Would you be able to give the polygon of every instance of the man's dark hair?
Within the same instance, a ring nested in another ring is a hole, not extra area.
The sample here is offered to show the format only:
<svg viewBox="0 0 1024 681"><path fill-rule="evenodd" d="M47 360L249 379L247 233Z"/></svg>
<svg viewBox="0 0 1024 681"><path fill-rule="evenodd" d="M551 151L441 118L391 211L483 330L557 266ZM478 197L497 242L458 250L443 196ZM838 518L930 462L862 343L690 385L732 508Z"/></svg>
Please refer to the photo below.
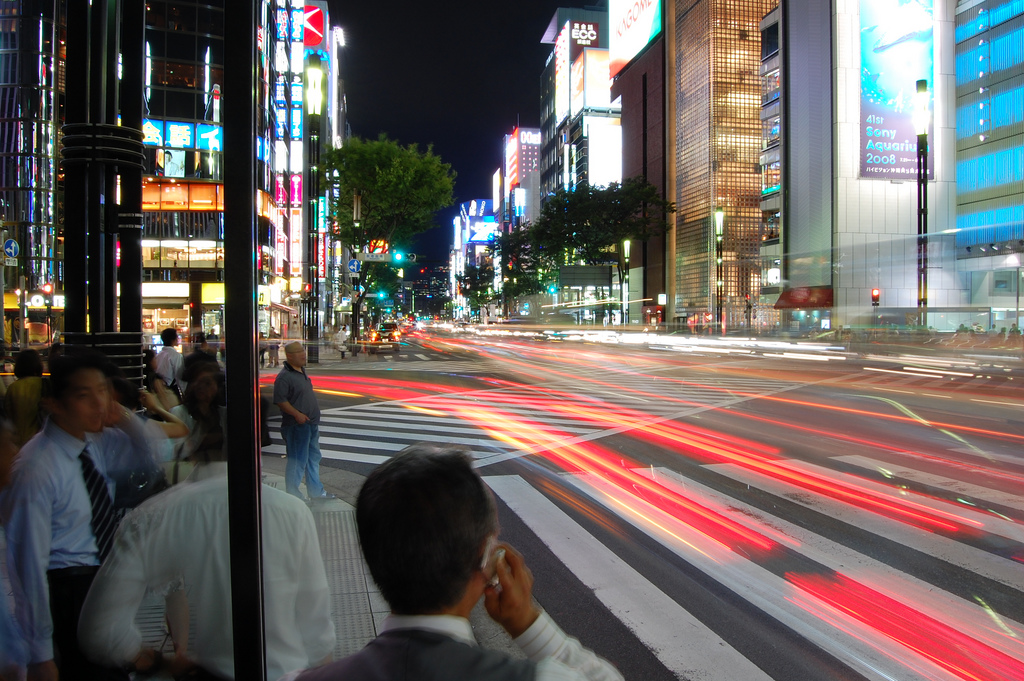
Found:
<svg viewBox="0 0 1024 681"><path fill-rule="evenodd" d="M459 447L442 447L423 443L410 446L372 472L363 485L358 496L356 514L360 542L371 574L395 614L421 614L434 613L458 603L474 571L480 568L483 549L488 536L497 532L497 518L493 497L473 468L470 457Z"/></svg>
<svg viewBox="0 0 1024 681"><path fill-rule="evenodd" d="M111 386L117 398L118 402L131 411L137 411L141 406L138 386L133 382L122 376L114 376L111 380Z"/></svg>
<svg viewBox="0 0 1024 681"><path fill-rule="evenodd" d="M111 364L107 357L95 351L87 349L73 349L69 347L66 353L51 360L49 364L50 374L50 397L60 401L69 387L72 376L79 371L85 369L95 369L107 376L111 376Z"/></svg>
<svg viewBox="0 0 1024 681"><path fill-rule="evenodd" d="M168 327L161 331L160 335L163 345L170 346L179 339L178 331L172 327Z"/></svg>
<svg viewBox="0 0 1024 681"><path fill-rule="evenodd" d="M15 358L14 369L14 374L17 378L34 377L41 377L43 374L43 363L40 353L34 349L26 349L19 352Z"/></svg>

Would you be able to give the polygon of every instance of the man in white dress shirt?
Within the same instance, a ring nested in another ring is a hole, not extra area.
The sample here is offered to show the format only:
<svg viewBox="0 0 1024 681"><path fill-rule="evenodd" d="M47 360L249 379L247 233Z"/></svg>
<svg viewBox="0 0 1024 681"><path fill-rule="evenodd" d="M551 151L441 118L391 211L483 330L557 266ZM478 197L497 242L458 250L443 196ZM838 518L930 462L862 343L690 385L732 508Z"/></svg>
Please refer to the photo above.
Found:
<svg viewBox="0 0 1024 681"><path fill-rule="evenodd" d="M83 652L95 662L152 674L161 670L178 679L185 672L198 679L234 679L226 461L214 461L197 466L186 482L147 500L125 518L114 541L113 549L97 575L82 609L78 633ZM302 501L278 489L262 486L262 521L267 678L271 681L291 671L329 662L336 638L330 612L330 596L313 515ZM191 610L195 611L194 644L185 656L164 657L143 642L134 618L148 590L166 593L183 587Z"/></svg>
<svg viewBox="0 0 1024 681"><path fill-rule="evenodd" d="M11 484L0 496L0 517L5 527L18 621L28 647L28 681L57 679L58 669L61 680L128 679L121 669L104 669L90 664L80 653L76 635L78 613L93 577L110 548L117 522L113 507L115 499L114 473L152 464L144 432L129 412L109 399L108 359L93 352L69 353L50 362L51 395L47 400L50 416L41 431L24 445L15 463ZM104 427L109 408L120 411L117 428Z"/></svg>
<svg viewBox="0 0 1024 681"><path fill-rule="evenodd" d="M323 667L286 677L290 681L532 681L622 681L622 675L610 664L569 637L532 600L533 578L521 555L511 547L497 542L498 527L494 499L462 449L420 444L408 448L372 472L361 489L357 503L357 524L365 561L391 610L378 637L356 654ZM498 652L478 648L468 617L482 596L489 615L513 637L528 659L518 661Z"/></svg>

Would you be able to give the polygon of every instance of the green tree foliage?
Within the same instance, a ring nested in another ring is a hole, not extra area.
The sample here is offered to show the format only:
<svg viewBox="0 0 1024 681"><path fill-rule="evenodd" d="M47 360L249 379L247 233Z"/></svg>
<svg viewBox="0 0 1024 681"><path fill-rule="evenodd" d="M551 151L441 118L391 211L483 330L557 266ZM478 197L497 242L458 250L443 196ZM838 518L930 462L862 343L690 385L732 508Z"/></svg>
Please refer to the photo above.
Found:
<svg viewBox="0 0 1024 681"><path fill-rule="evenodd" d="M354 251L368 251L371 242L383 242L393 249L404 247L412 236L434 226L434 216L437 211L452 204L455 173L429 147L422 152L416 144L405 146L382 135L376 140L369 141L353 138L342 147L325 152L322 158L322 177L330 198L330 222L333 235ZM390 277L382 273L390 266L385 263L363 262L361 274L363 292L353 296L353 319L358 321L366 291L370 292L377 283L385 284ZM358 194L359 220L354 218L354 198ZM353 335L359 325L353 324Z"/></svg>
<svg viewBox="0 0 1024 681"><path fill-rule="evenodd" d="M605 188L596 188L582 183L572 191L560 189L545 202L539 219L530 228L530 239L539 249L544 260L553 267L569 264L597 265L611 262L617 259L618 248L624 240L645 240L664 233L668 226L667 215L675 211L674 204L663 199L656 188L643 178L631 178L620 184L614 183Z"/></svg>
<svg viewBox="0 0 1024 681"><path fill-rule="evenodd" d="M463 275L458 276L458 281L463 294L466 298L471 309L479 308L496 299L496 295L493 289L494 277L493 265L485 264L481 266L467 265Z"/></svg>
<svg viewBox="0 0 1024 681"><path fill-rule="evenodd" d="M539 254L539 249L533 245L530 231L527 226L498 235L494 240L493 249L501 267L502 291L505 307L504 313L508 317L510 309L517 309L516 299L539 293L545 289L544 273Z"/></svg>

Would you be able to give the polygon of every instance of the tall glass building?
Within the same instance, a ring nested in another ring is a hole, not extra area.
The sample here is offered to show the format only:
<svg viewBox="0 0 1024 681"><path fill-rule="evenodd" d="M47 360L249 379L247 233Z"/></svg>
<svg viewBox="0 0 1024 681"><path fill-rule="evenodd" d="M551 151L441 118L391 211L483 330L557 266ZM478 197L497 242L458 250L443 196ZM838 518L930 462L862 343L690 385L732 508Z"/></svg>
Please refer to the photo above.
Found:
<svg viewBox="0 0 1024 681"><path fill-rule="evenodd" d="M3 240L7 245L3 273L5 341L10 342L12 331L18 328L19 304L28 307L30 340L40 342L46 338L46 302L52 302L51 313L58 318L62 308L59 236L57 232L60 198L57 156L64 98L62 38L64 30L63 3L28 0L11 0L0 3L0 216ZM46 285L56 286L57 295L52 296L43 290ZM15 293L16 289L24 293L20 298Z"/></svg>
<svg viewBox="0 0 1024 681"><path fill-rule="evenodd" d="M676 118L674 148L676 179L673 196L677 206L675 238L675 295L673 320L699 327L714 325L730 330L747 324L747 300L761 287L759 254L762 232L760 155L761 147L760 19L778 4L775 0L702 0L697 3L676 1L674 11L676 88L672 95ZM714 216L716 208L723 209L723 238L719 249ZM716 319L720 306L722 319Z"/></svg>
<svg viewBox="0 0 1024 681"><path fill-rule="evenodd" d="M971 304L992 308L992 322L998 329L1018 322L1021 261L1024 256L1024 3L1010 0L962 0L957 4L955 24L956 56L956 180L957 190L956 253L960 267L971 274Z"/></svg>

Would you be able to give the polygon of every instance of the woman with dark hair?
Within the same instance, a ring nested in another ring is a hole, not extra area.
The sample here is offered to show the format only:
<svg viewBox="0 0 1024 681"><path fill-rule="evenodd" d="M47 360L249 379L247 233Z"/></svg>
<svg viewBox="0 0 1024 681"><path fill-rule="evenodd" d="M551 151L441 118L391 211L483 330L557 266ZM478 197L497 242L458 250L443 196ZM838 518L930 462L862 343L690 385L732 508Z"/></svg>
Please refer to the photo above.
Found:
<svg viewBox="0 0 1024 681"><path fill-rule="evenodd" d="M225 460L224 450L226 429L225 424L226 411L220 398L224 376L217 365L205 364L198 367L194 376L189 382L181 405L171 410L172 414L182 420L189 428L189 435L177 444L176 458L178 462L188 461L194 464ZM180 475L172 476L172 482L180 481L184 477Z"/></svg>
<svg viewBox="0 0 1024 681"><path fill-rule="evenodd" d="M20 447L40 430L42 423L40 404L43 396L43 363L39 352L33 349L25 349L18 353L15 359L14 372L16 379L8 388L4 400L5 413L14 425L14 439L16 446Z"/></svg>

